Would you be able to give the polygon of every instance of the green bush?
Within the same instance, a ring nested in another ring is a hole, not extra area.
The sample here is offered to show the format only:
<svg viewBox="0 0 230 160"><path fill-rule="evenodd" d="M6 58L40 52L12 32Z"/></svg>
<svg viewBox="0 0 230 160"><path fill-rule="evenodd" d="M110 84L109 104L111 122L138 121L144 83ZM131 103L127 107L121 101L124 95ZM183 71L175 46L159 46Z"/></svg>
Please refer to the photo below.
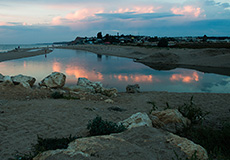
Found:
<svg viewBox="0 0 230 160"><path fill-rule="evenodd" d="M51 97L55 99L59 99L64 98L63 94L59 92L55 92L51 94Z"/></svg>
<svg viewBox="0 0 230 160"><path fill-rule="evenodd" d="M18 153L16 154L15 159L8 159L11 160L32 160L36 155L45 151L51 150L62 149L66 149L68 146L68 144L78 138L80 137L72 137L71 135L67 138L49 138L45 139L38 136L37 139L37 144L33 145L32 148L32 152L28 153L29 154L24 154Z"/></svg>
<svg viewBox="0 0 230 160"><path fill-rule="evenodd" d="M209 155L210 159L218 159L225 160L230 159L230 123L225 123L221 129L215 129L211 127L203 126L192 126L192 127L184 131L179 135L185 137L191 140L195 143L199 144L204 147L207 151Z"/></svg>
<svg viewBox="0 0 230 160"><path fill-rule="evenodd" d="M89 121L87 127L87 129L89 129L90 136L103 135L108 135L112 133L118 133L123 131L127 129L121 124L122 125L117 125L116 123L105 120L102 120L102 118L98 116L94 119Z"/></svg>
<svg viewBox="0 0 230 160"><path fill-rule="evenodd" d="M204 120L206 115L210 113L208 112L204 112L200 107L193 103L193 95L190 100L190 103L184 103L184 105L178 107L179 112L185 117L186 117L191 120L192 125L193 124L197 124L203 121Z"/></svg>
<svg viewBox="0 0 230 160"><path fill-rule="evenodd" d="M155 103L154 101L148 101L147 103L152 105L152 108L149 113L150 115L154 110L155 112L158 108Z"/></svg>

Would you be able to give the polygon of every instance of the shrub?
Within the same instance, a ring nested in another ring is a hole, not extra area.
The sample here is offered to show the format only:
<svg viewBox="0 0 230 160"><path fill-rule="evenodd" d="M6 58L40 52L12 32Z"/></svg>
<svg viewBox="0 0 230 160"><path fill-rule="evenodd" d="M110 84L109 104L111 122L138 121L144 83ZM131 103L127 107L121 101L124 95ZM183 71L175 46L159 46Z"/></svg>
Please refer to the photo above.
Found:
<svg viewBox="0 0 230 160"><path fill-rule="evenodd" d="M113 133L118 133L123 131L127 129L121 124L122 125L117 125L116 123L105 120L102 120L102 118L98 116L96 118L91 121L91 120L88 122L87 129L89 129L90 136L103 135L107 135Z"/></svg>
<svg viewBox="0 0 230 160"><path fill-rule="evenodd" d="M152 104L152 108L149 113L150 114L153 112L151 111L156 111L158 108L155 103L154 101L149 101L146 103L151 104Z"/></svg>
<svg viewBox="0 0 230 160"><path fill-rule="evenodd" d="M185 129L183 133L180 133L180 136L183 136L204 147L207 151L209 155L210 159L219 159L223 160L226 159L230 159L230 145L229 147L230 141L230 125L229 123L225 123L221 129L215 129L211 127L203 126L194 127L194 126L186 130Z"/></svg>
<svg viewBox="0 0 230 160"><path fill-rule="evenodd" d="M168 47L168 39L166 38L161 38L159 42L158 43L158 47Z"/></svg>
<svg viewBox="0 0 230 160"><path fill-rule="evenodd" d="M8 159L11 160L31 160L38 154L45 151L52 150L61 149L65 149L67 148L69 143L78 138L80 137L72 137L71 135L67 138L49 138L45 139L38 136L37 139L37 144L33 145L32 148L32 152L31 152L27 154L17 153L15 157L15 159Z"/></svg>
<svg viewBox="0 0 230 160"><path fill-rule="evenodd" d="M63 94L59 92L55 92L51 94L51 97L55 99L59 99L64 98Z"/></svg>
<svg viewBox="0 0 230 160"><path fill-rule="evenodd" d="M204 120L206 115L210 113L208 112L201 111L203 110L198 106L193 103L193 95L190 100L190 103L184 103L184 105L178 107L179 112L185 117L186 117L191 120L192 125L193 124L197 124L201 122L203 120Z"/></svg>

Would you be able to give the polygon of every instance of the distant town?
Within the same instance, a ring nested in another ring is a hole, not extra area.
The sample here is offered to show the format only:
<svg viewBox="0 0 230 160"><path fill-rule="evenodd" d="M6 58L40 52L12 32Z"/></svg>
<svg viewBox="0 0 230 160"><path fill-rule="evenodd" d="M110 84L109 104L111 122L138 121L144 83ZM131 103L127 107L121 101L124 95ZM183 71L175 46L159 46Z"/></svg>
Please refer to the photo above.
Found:
<svg viewBox="0 0 230 160"><path fill-rule="evenodd" d="M54 42L55 45L61 44L62 45L72 45L93 44L98 44L111 45L109 44L118 45L128 45L147 46L170 47L174 46L176 47L186 45L196 45L202 44L202 46L205 44L211 47L214 47L211 45L215 44L219 44L215 47L221 46L226 48L230 48L230 37L221 37L205 36L207 35L194 37L193 36L179 37L160 37L154 36L156 37L146 36L126 35L117 33L117 35L111 35L107 34L103 37L102 32L98 32L96 36L94 37L81 37L77 36L74 41L64 42Z"/></svg>

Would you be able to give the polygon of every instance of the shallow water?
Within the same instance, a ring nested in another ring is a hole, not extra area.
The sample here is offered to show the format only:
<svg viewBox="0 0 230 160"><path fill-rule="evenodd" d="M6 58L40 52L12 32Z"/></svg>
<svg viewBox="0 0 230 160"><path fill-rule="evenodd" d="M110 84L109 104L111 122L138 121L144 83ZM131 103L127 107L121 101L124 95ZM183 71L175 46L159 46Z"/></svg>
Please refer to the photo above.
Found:
<svg viewBox="0 0 230 160"><path fill-rule="evenodd" d="M55 49L54 51L46 56L45 55L14 60L3 62L0 63L0 73L4 75L9 75L11 76L21 74L32 76L37 79L36 83L40 82L44 78L51 73L56 71L64 73L67 77L66 85L76 84L79 77L85 77L92 81L101 81L104 87L115 87L120 91L125 91L125 87L129 84L139 84L141 88L141 91L159 91L182 92L206 92L225 93L229 93L230 89L230 78L226 76L204 73L193 70L183 69L177 69L169 71L156 71L142 64L133 62L131 59L108 56L101 56L86 51Z"/></svg>

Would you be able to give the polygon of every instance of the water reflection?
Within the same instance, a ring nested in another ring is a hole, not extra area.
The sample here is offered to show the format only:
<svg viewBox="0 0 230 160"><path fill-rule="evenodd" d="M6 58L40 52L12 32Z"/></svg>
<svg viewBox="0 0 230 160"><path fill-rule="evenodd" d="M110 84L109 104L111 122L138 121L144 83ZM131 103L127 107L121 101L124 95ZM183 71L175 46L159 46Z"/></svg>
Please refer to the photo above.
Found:
<svg viewBox="0 0 230 160"><path fill-rule="evenodd" d="M130 59L106 56L93 54L85 51L55 49L52 53L48 54L46 58L44 56L39 56L4 62L0 62L0 72L4 75L14 75L21 74L33 76L37 79L37 83L52 72L63 72L67 77L66 85L76 84L79 77L85 77L92 81L101 81L105 87L116 87L120 91L125 91L126 85L138 83L141 87L141 91L163 91L186 92L225 92L229 93L230 85L230 80L227 76L223 76L212 74L206 74L197 71L184 69L177 69L170 71L157 71L139 63L135 63Z"/></svg>
<svg viewBox="0 0 230 160"><path fill-rule="evenodd" d="M197 72L195 71L191 74L192 73L188 74L188 72L186 73L177 74L173 74L170 78L171 81L181 81L185 83L191 83L195 81L199 81L199 76Z"/></svg>

